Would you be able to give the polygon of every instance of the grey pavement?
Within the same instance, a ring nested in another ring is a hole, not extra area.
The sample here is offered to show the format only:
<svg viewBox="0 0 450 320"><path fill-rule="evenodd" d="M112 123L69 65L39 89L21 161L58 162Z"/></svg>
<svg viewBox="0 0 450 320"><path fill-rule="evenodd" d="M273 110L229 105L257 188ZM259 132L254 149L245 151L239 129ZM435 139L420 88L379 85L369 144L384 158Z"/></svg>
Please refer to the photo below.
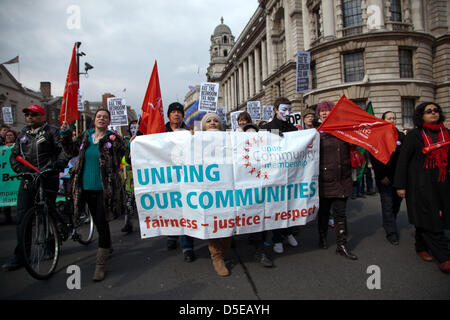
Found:
<svg viewBox="0 0 450 320"><path fill-rule="evenodd" d="M107 276L103 282L95 283L91 280L94 271L97 243L93 243L86 247L72 241L64 242L57 271L50 280L42 281L35 280L23 269L11 272L0 270L0 299L85 300L126 299L191 300L338 300L342 299L387 300L397 299L406 300L450 299L450 276L441 272L435 262L423 262L414 252L414 229L408 224L404 202L398 220L401 238L399 246L394 246L387 242L382 228L379 198L378 194L348 201L349 245L360 259L353 262L335 254L335 236L331 228L328 237L330 246L328 250L319 249L316 222L301 227L297 236L299 247L293 248L285 244L285 252L280 255L273 253L276 268L266 269L253 259L253 251L245 235L235 237L236 247L230 252L227 262L232 274L224 279L216 275L212 267L206 240L195 240L195 251L198 259L192 263L185 263L180 250L170 251L166 250L166 237L141 240L138 231L126 236L120 232L123 223L122 219L111 222L114 252L107 266ZM15 226L3 224L0 228L0 264L8 260L15 245ZM71 264L81 267L81 289L68 290L67 281L70 274L65 272ZM374 283L370 266L378 266L380 271L380 289L368 289L367 283Z"/></svg>

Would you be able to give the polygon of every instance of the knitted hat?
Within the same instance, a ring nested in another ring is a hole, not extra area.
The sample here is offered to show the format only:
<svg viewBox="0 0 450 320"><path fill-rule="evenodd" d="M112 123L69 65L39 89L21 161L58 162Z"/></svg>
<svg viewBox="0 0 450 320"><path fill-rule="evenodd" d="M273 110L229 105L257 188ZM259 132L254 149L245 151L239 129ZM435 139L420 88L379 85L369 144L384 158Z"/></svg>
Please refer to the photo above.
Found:
<svg viewBox="0 0 450 320"><path fill-rule="evenodd" d="M214 118L218 120L219 124L219 130L222 131L223 131L221 120L217 114L213 113L207 113L202 119L201 125L202 131L207 131L205 130L206 126L206 123L209 119Z"/></svg>
<svg viewBox="0 0 450 320"><path fill-rule="evenodd" d="M308 115L312 114L315 118L315 111L312 109L308 108L303 112L302 117L303 119Z"/></svg>
<svg viewBox="0 0 450 320"><path fill-rule="evenodd" d="M167 117L173 111L180 111L182 113L183 119L185 114L183 105L177 102L173 102L175 103L170 104L168 108Z"/></svg>

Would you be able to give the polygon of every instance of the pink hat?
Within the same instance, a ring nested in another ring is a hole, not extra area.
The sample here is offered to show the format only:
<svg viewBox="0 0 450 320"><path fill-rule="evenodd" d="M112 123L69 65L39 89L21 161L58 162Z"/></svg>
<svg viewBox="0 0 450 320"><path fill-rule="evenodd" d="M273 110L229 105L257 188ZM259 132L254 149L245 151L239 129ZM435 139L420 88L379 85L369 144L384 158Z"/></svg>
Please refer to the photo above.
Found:
<svg viewBox="0 0 450 320"><path fill-rule="evenodd" d="M42 115L46 115L46 111L45 110L42 106L35 104L23 109L22 112L26 112L29 111L42 114Z"/></svg>

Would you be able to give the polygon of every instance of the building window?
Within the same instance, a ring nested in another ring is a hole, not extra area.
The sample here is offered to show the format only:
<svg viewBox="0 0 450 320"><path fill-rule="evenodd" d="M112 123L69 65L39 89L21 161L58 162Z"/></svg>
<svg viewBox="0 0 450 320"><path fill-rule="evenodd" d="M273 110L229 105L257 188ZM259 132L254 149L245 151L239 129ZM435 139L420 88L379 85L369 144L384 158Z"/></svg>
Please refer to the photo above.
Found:
<svg viewBox="0 0 450 320"><path fill-rule="evenodd" d="M363 80L364 76L364 61L363 52L357 52L353 53L344 54L343 59L344 57L344 76L345 82L350 82L359 81Z"/></svg>
<svg viewBox="0 0 450 320"><path fill-rule="evenodd" d="M227 57L228 53L228 51L226 50L224 50L224 57Z"/></svg>
<svg viewBox="0 0 450 320"><path fill-rule="evenodd" d="M355 100L352 100L355 104L359 106L362 110L366 111L366 100L364 99L359 99Z"/></svg>
<svg viewBox="0 0 450 320"><path fill-rule="evenodd" d="M342 0L343 22L343 27L350 29L344 30L344 36L348 36L350 35L362 33L362 19L361 0ZM350 27L356 27L354 28L349 28Z"/></svg>
<svg viewBox="0 0 450 320"><path fill-rule="evenodd" d="M316 89L317 87L317 77L316 66L316 62L314 61L312 61L310 65L311 73L311 87L312 89Z"/></svg>
<svg viewBox="0 0 450 320"><path fill-rule="evenodd" d="M408 49L399 49L399 58L400 74L400 78L413 78L413 60L412 56L413 56L412 50Z"/></svg>
<svg viewBox="0 0 450 320"><path fill-rule="evenodd" d="M319 7L316 7L318 8L314 9L313 13L316 25L316 34L318 40L321 36L321 24L320 17L321 19L319 12Z"/></svg>
<svg viewBox="0 0 450 320"><path fill-rule="evenodd" d="M401 100L402 114L402 125L404 129L410 129L414 128L413 118L415 106L415 99L407 98L402 98Z"/></svg>
<svg viewBox="0 0 450 320"><path fill-rule="evenodd" d="M223 39L223 43L226 44L228 43L228 39L227 36L224 36Z"/></svg>
<svg viewBox="0 0 450 320"><path fill-rule="evenodd" d="M390 0L390 5L389 9L391 14L391 16L390 20L396 22L400 22L402 21L401 8L401 0Z"/></svg>

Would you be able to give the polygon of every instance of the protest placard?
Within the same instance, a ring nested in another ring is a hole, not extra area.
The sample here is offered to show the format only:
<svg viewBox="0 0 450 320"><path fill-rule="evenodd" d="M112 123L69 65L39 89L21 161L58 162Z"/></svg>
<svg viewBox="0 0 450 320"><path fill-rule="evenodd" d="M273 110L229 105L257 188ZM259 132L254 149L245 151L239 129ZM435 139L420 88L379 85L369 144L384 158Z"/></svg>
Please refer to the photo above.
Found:
<svg viewBox="0 0 450 320"><path fill-rule="evenodd" d="M216 112L219 117L221 120L223 128L226 128L228 124L226 114L226 108L224 107L217 107L217 108Z"/></svg>
<svg viewBox="0 0 450 320"><path fill-rule="evenodd" d="M120 97L115 97L111 98L108 98L107 101L108 110L110 111L111 115L111 121L110 126L114 127L117 126L128 126L128 120L126 104L125 99L124 99Z"/></svg>
<svg viewBox="0 0 450 320"><path fill-rule="evenodd" d="M219 91L219 83L210 83L206 82L201 84L200 91L199 105L198 110L215 113L216 111L218 99Z"/></svg>
<svg viewBox="0 0 450 320"><path fill-rule="evenodd" d="M14 122L12 111L12 108L10 107L2 107L2 111L3 123L6 124L13 124Z"/></svg>
<svg viewBox="0 0 450 320"><path fill-rule="evenodd" d="M251 101L247 102L247 112L250 114L252 121L261 120L261 102L259 101Z"/></svg>
<svg viewBox="0 0 450 320"><path fill-rule="evenodd" d="M320 135L315 129L284 133L283 138L266 131L248 133L236 132L197 132L193 135L189 132L162 133L149 136L139 136L131 143L131 155L136 201L142 238L154 237L162 235L188 235L200 239L221 238L239 234L243 234L303 225L315 219L319 208L318 180L319 170L319 151Z"/></svg>
<svg viewBox="0 0 450 320"><path fill-rule="evenodd" d="M297 54L296 78L296 93L304 93L309 91L309 81L310 59L310 52L306 51L298 51Z"/></svg>
<svg viewBox="0 0 450 320"><path fill-rule="evenodd" d="M232 128L233 131L237 130L239 127L237 119L238 117L243 111L238 111L230 113L230 120Z"/></svg>
<svg viewBox="0 0 450 320"><path fill-rule="evenodd" d="M20 181L18 178L12 179L10 177L16 174L12 169L10 165L10 161L11 151L12 147L6 146L0 146L0 157L1 173L2 171L0 182L0 207L15 206L17 205L17 197Z"/></svg>
<svg viewBox="0 0 450 320"><path fill-rule="evenodd" d="M273 106L263 106L262 109L262 121L270 121L273 117Z"/></svg>
<svg viewBox="0 0 450 320"><path fill-rule="evenodd" d="M292 112L288 117L288 121L295 126L300 130L303 128L303 123L301 115L301 112Z"/></svg>

